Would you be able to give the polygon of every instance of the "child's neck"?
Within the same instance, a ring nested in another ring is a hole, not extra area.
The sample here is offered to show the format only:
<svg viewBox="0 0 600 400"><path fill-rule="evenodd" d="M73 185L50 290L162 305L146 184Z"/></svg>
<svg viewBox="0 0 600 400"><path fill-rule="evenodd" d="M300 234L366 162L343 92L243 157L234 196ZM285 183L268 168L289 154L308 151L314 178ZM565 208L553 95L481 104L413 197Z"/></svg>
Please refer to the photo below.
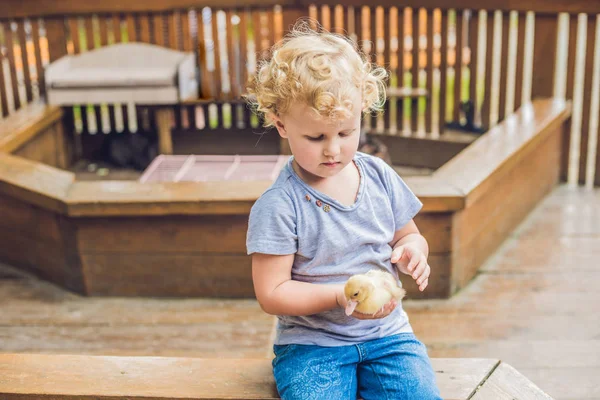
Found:
<svg viewBox="0 0 600 400"><path fill-rule="evenodd" d="M343 204L349 206L355 203L361 179L359 170L354 161L350 162L344 169L334 176L328 177L320 177L309 173L300 167L294 160L292 166L297 175L307 184L320 192L325 194Z"/></svg>

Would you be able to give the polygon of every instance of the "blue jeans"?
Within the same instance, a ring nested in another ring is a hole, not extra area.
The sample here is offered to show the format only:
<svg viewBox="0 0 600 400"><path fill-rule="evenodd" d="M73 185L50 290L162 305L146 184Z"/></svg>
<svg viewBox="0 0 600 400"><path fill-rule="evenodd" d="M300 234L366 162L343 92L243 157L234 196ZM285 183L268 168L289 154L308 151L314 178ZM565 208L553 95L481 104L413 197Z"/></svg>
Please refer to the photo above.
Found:
<svg viewBox="0 0 600 400"><path fill-rule="evenodd" d="M311 345L274 345L273 371L278 391L283 400L337 400L356 399L357 395L364 400L404 399L419 400L441 400L440 393L435 381L435 375L430 363L425 346L411 333L405 333L354 345L335 347L326 347Z"/></svg>

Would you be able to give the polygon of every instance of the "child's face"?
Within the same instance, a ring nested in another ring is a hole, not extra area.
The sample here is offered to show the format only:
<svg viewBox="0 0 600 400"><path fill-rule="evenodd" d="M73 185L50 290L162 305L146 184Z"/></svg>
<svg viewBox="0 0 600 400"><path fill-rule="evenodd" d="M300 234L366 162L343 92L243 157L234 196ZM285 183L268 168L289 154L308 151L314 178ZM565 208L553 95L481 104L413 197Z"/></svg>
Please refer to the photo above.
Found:
<svg viewBox="0 0 600 400"><path fill-rule="evenodd" d="M315 178L326 178L336 175L351 162L359 146L361 115L361 105L360 96L356 96L353 115L349 118L332 122L319 116L305 104L299 103L293 103L287 113L279 118L275 117L276 126L281 136L288 139L291 151L296 162L303 171Z"/></svg>

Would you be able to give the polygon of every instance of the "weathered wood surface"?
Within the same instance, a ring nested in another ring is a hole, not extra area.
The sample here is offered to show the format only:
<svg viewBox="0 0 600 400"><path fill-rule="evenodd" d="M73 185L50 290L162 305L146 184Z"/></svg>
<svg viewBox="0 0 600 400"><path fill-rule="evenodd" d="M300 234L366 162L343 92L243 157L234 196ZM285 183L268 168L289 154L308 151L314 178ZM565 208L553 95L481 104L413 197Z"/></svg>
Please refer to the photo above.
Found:
<svg viewBox="0 0 600 400"><path fill-rule="evenodd" d="M13 152L47 129L58 123L60 124L63 113L60 107L48 106L42 102L36 102L18 110L15 114L5 119L2 119L0 123L0 152Z"/></svg>
<svg viewBox="0 0 600 400"><path fill-rule="evenodd" d="M188 358L91 356L61 355L4 354L0 358L0 393L4 399L33 399L37 396L48 396L55 400L104 398L112 400L138 398L159 400L164 399L279 399L273 378L270 359L212 359ZM528 394L539 390L510 367L492 359L434 359L432 362L442 397L446 400L466 400L479 390L486 389L488 381L492 380L491 390ZM536 399L541 397L523 396L518 399ZM495 379L496 370L502 375ZM484 397L491 400L501 397ZM511 382L511 376L519 379Z"/></svg>
<svg viewBox="0 0 600 400"><path fill-rule="evenodd" d="M2 308L0 315L0 353L9 352L58 353L69 354L147 356L169 356L219 358L263 358L271 354L271 340L275 318L263 312L255 300L225 300L190 298L174 299L83 297L36 278L19 270L0 264L0 301Z"/></svg>
<svg viewBox="0 0 600 400"><path fill-rule="evenodd" d="M238 2L231 0L212 1L208 0L170 0L166 1L156 0L135 0L124 3L114 0L106 0L100 3L74 2L67 0L4 0L0 5L0 14L7 18L18 18L36 16L97 13L162 11L195 7L200 8L205 6L229 8L239 6ZM555 0L551 2L544 0L490 0L485 4L488 9L527 11L533 10L540 13L548 13L555 14L561 12L577 13L581 12L594 13L600 12L600 6L595 1L585 0ZM482 6L481 2L474 0L407 0L402 4L407 7L439 8L444 9L478 9ZM283 7L295 7L306 9L315 2L311 0L254 0L251 5L261 8L279 5ZM339 1L323 2L332 5L340 4L359 7L365 5L364 1L351 0ZM396 2L389 0L380 0L376 5L387 6L397 6Z"/></svg>
<svg viewBox="0 0 600 400"><path fill-rule="evenodd" d="M600 255L600 190L590 191L561 187L554 190L510 236L469 285L449 300L405 301L404 305L417 336L427 345L430 356L436 358L457 358L474 357L499 358L512 366L555 399L596 400L600 389L597 378L600 374L600 309L600 271L597 266ZM12 268L0 268L0 353L55 353L218 358L265 357L270 351L270 337L273 319L262 312L254 300L151 299L147 298L86 298L71 293Z"/></svg>
<svg viewBox="0 0 600 400"><path fill-rule="evenodd" d="M469 285L448 300L407 302L405 306L416 334L427 346L431 357L497 357L509 364L555 399L597 400L600 392L600 339L600 228L600 190L573 189L562 186L552 191L505 241L498 251L481 267L478 274ZM513 393L513 398L522 398Z"/></svg>

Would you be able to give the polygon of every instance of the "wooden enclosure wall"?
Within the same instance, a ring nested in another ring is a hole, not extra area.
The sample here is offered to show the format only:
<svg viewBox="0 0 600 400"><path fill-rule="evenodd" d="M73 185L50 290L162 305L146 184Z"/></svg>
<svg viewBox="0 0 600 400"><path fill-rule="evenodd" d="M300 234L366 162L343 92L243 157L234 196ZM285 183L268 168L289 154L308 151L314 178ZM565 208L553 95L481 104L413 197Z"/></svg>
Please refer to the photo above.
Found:
<svg viewBox="0 0 600 400"><path fill-rule="evenodd" d="M20 2L16 0L5 0L0 7L0 112L3 117L44 94L43 67L66 54L75 54L112 43L140 41L196 53L201 86L198 97L208 101L177 107L173 123L175 131L191 134L211 130L261 130L259 121L239 98L245 91L245 82L256 70L272 44L278 41L299 17L311 17L325 29L346 34L356 40L372 61L390 70L390 88L426 89L427 95L391 97L382 115L365 119L366 129L389 135L439 137L448 123L466 123L467 116L458 105L466 101L472 102L474 124L488 130L534 97L551 96L573 99L574 110L569 142L570 150L563 167L563 177L573 183L600 184L600 153L597 139L600 109L600 4L583 0L566 2L493 0L487 2L485 11L475 0L437 0L396 2L385 0L372 4L356 1L326 2L261 0L247 3L242 8L234 2L213 2L198 0L134 1L127 5L111 0L96 5L74 4L61 0ZM99 107L83 105L74 108L71 118L76 132L92 141L99 141L103 133L146 132L154 131L152 111L125 104L107 104Z"/></svg>

